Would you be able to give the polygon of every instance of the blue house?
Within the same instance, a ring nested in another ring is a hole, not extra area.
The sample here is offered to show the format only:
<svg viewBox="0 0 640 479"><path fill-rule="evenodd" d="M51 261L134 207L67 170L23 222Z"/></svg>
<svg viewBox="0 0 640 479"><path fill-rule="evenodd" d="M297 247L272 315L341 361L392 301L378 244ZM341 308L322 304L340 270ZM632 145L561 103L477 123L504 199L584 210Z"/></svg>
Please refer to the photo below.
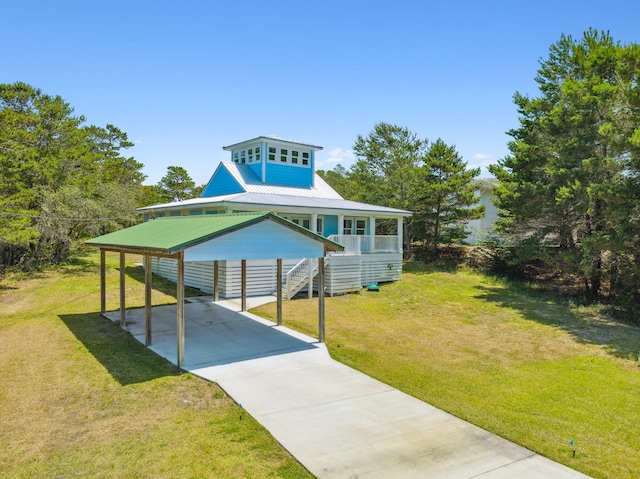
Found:
<svg viewBox="0 0 640 479"><path fill-rule="evenodd" d="M230 161L220 163L199 198L139 208L146 221L165 216L207 215L243 212L269 211L309 230L345 246L344 252L329 253L325 260L325 291L330 295L358 290L368 284L401 280L402 269L403 221L412 212L346 200L315 173L315 155L322 147L271 136L261 136L224 147L230 154ZM300 291L313 292L317 270L317 260L299 258L284 264L284 290L288 299ZM253 296L271 294L276 290L275 277L276 261L272 258L250 260L247 265L248 294ZM217 265L220 298L240 297L240 261L222 261ZM191 262L186 265L185 283L206 292L212 292L214 265L210 262ZM157 257L153 263L153 271L170 279L175 278L175 263ZM253 249L253 244L238 244L238 248Z"/></svg>

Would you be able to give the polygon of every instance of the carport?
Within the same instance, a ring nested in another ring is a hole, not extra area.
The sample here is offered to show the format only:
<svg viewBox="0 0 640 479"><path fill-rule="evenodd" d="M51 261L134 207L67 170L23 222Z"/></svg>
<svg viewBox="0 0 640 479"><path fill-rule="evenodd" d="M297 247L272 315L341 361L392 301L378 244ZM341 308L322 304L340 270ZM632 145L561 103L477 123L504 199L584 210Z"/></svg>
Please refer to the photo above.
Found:
<svg viewBox="0 0 640 479"><path fill-rule="evenodd" d="M242 274L242 311L246 310L246 261L254 259L277 259L277 324L282 325L282 259L295 258L318 258L318 340L324 343L324 258L327 252L343 250L342 246L272 213L244 213L160 218L86 241L89 246L99 247L101 252L100 284L101 296L101 313L106 314L106 273L105 258L106 252L118 252L120 257L120 325L126 327L125 302L125 253L144 255L146 265L150 265L152 256L170 258L177 262L177 306L176 321L177 363L179 367L184 364L185 339L184 316L184 263L191 261L214 261L214 300L217 300L217 262L221 260L241 260ZM150 346L152 339L151 295L152 279L151 267L145 267L145 344Z"/></svg>

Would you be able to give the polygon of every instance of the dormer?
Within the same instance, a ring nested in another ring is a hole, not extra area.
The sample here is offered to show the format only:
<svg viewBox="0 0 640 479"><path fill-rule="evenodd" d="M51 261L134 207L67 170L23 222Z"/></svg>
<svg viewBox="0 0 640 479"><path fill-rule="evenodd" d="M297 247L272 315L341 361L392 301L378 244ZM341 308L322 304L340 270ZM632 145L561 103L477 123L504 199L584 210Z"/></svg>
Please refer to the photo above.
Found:
<svg viewBox="0 0 640 479"><path fill-rule="evenodd" d="M287 185L301 187L312 187L314 182L314 153L323 147L298 142L274 136L261 136L256 138L223 147L224 151L231 151L231 162L247 165L264 184Z"/></svg>

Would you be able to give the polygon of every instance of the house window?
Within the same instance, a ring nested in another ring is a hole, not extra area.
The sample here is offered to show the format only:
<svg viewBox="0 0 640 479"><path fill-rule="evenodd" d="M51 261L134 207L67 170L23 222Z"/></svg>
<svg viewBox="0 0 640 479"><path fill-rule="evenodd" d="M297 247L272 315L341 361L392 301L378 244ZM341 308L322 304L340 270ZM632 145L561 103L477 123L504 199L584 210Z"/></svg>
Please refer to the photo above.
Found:
<svg viewBox="0 0 640 479"><path fill-rule="evenodd" d="M323 219L321 218L317 218L316 228L316 232L321 235L323 235Z"/></svg>
<svg viewBox="0 0 640 479"><path fill-rule="evenodd" d="M353 230L352 225L353 227L353 221L350 219L345 219L343 223L343 234L346 235L351 235Z"/></svg>
<svg viewBox="0 0 640 479"><path fill-rule="evenodd" d="M260 147L256 147L255 150L255 157L256 161L260 161L261 157L260 152Z"/></svg>
<svg viewBox="0 0 640 479"><path fill-rule="evenodd" d="M356 222L356 235L365 235L365 232L366 220L362 219L357 219Z"/></svg>
<svg viewBox="0 0 640 479"><path fill-rule="evenodd" d="M307 165L309 164L309 153L307 152L303 152L302 155L302 164L306 166Z"/></svg>
<svg viewBox="0 0 640 479"><path fill-rule="evenodd" d="M269 151L268 158L270 161L275 161L276 153L276 148L274 147L269 147Z"/></svg>
<svg viewBox="0 0 640 479"><path fill-rule="evenodd" d="M233 161L237 163L238 163L239 159L238 161L238 152L234 152L233 157Z"/></svg>
<svg viewBox="0 0 640 479"><path fill-rule="evenodd" d="M288 150L286 149L280 149L280 161L283 162L287 162Z"/></svg>
<svg viewBox="0 0 640 479"><path fill-rule="evenodd" d="M291 154L292 158L292 162L293 164L297 164L298 162L299 152L297 151L292 151Z"/></svg>
<svg viewBox="0 0 640 479"><path fill-rule="evenodd" d="M310 219L308 218L297 216L279 215L297 225L301 226L307 229L310 229Z"/></svg>
<svg viewBox="0 0 640 479"><path fill-rule="evenodd" d="M242 150L244 151L241 151L240 159L240 163L245 164L246 160L246 151Z"/></svg>
<svg viewBox="0 0 640 479"><path fill-rule="evenodd" d="M253 160L253 149L248 149L248 153L247 151L248 157L248 161L251 163Z"/></svg>

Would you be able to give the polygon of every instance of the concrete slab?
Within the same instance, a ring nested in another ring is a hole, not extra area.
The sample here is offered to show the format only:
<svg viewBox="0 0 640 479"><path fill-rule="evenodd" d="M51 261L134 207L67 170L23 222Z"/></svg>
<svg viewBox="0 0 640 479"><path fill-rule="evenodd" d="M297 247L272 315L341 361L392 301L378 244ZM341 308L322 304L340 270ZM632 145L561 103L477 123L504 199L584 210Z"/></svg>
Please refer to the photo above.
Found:
<svg viewBox="0 0 640 479"><path fill-rule="evenodd" d="M579 479L588 477L470 424L331 359L325 346L312 338L240 310L240 300L214 303L205 296L185 305L185 369L199 376L217 383L250 414L255 418L295 457L316 476L322 479L345 478L392 478L503 479L512 478L535 479ZM152 312L153 334L152 350L176 364L176 305L155 307ZM144 342L144 310L127 310L127 328L139 341ZM276 299L274 297L248 298L249 307ZM118 311L106 315L117 322L120 316Z"/></svg>

